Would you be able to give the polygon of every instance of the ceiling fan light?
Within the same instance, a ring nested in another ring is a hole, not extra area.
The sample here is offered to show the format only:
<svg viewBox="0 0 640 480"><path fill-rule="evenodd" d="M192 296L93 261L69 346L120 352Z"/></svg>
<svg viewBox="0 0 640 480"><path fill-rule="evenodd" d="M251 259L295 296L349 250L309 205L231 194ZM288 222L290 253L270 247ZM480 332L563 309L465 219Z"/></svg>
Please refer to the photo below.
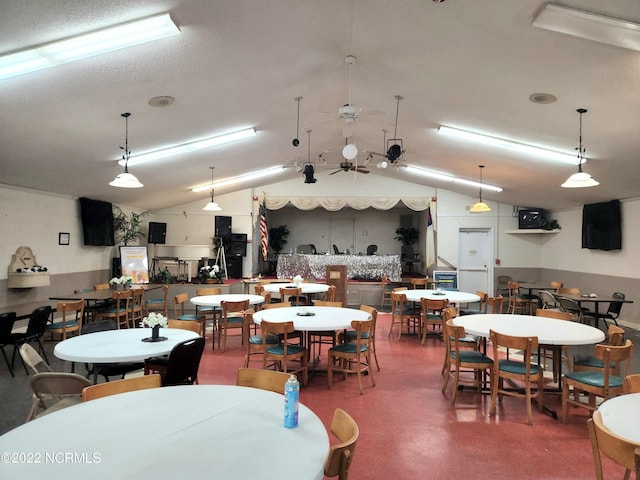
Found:
<svg viewBox="0 0 640 480"><path fill-rule="evenodd" d="M115 187L124 188L140 188L144 186L134 175L127 172L124 172L116 176L116 177L113 181L108 184Z"/></svg>
<svg viewBox="0 0 640 480"><path fill-rule="evenodd" d="M482 201L478 201L480 202L477 202L471 206L469 211L472 213L483 213L490 212L491 208L484 202Z"/></svg>
<svg viewBox="0 0 640 480"><path fill-rule="evenodd" d="M348 160L352 160L356 158L358 153L357 147L353 144L347 144L343 149L342 154L344 158Z"/></svg>

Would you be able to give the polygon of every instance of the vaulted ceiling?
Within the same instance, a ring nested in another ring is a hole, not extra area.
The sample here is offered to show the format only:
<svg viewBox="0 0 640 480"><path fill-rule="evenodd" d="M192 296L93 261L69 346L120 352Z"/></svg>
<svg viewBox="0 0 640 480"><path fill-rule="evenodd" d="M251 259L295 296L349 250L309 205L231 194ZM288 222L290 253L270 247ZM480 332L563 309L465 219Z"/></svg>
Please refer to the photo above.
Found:
<svg viewBox="0 0 640 480"><path fill-rule="evenodd" d="M118 204L153 210L207 198L209 192L193 193L189 188L210 182L210 165L217 181L277 165L288 166L281 174L215 190L217 194L300 176L293 164L310 160L318 172L337 169L345 141L338 109L350 101L364 112L355 122L352 139L358 146L357 164L371 170L369 176L384 175L477 196L477 188L414 176L403 167L375 168L381 157L368 158L367 152L384 152L386 139L397 135L406 150L401 162L476 181L482 163L484 182L503 187L503 193L483 192L485 200L555 209L614 199L640 196L638 169L640 101L640 52L534 27L531 20L546 3L540 0L404 0L282 0L267 2L260 0L55 0L3 0L0 10L0 53L14 52L70 36L167 11L181 30L179 35L0 81L0 183L108 201ZM577 169L577 165L559 164L547 159L454 140L437 133L439 125L452 126L572 154L578 143L579 107L589 109L583 119L583 140L588 161L583 167L601 183L597 188L563 189L559 185ZM140 189L119 189L107 185L123 168L117 164L124 140L123 112L129 112L129 144L132 154L252 126L257 137L129 168L146 185ZM640 23L640 3L635 0L567 0L564 5ZM147 102L158 95L175 97L174 105L154 108ZM533 103L528 97L536 92L557 96L555 103ZM347 54L357 57L353 66L345 64ZM298 126L296 98L302 96ZM295 136L301 141L297 148L291 144ZM397 110L396 95L403 97Z"/></svg>

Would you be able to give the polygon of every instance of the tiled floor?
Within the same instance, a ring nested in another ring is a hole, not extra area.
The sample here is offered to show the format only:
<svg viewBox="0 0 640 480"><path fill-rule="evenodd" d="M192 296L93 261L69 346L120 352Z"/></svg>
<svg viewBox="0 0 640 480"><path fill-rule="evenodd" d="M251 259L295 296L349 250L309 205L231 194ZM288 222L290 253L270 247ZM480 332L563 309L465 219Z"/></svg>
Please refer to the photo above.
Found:
<svg viewBox="0 0 640 480"><path fill-rule="evenodd" d="M301 393L301 401L315 411L328 427L335 407L342 407L355 418L360 428L360 437L350 475L351 479L452 479L463 478L578 479L593 478L593 463L586 429L587 411L572 408L568 423L564 424L534 409L533 426L527 425L524 400L506 397L495 417L487 417L489 396L467 391L459 392L455 408L450 404L450 393L441 394L442 378L440 374L444 349L440 339L428 337L425 347L421 346L414 335L388 340L389 315L379 315L377 345L381 371L375 373L376 386L372 388L366 378L364 395L359 395L356 378L349 378L345 381L337 377L331 390L327 388L325 374L314 375ZM16 378L11 378L4 364L0 362L0 433L22 424L30 404L28 379L20 365L16 363ZM230 338L226 354L211 350L210 338L200 368L200 384L234 384L237 369L244 362L239 337ZM605 478L622 478L622 472L618 467L605 460ZM545 396L545 403L551 408L560 410L560 397L554 394ZM69 370L69 366L58 360L50 353L53 368ZM630 331L628 335L637 345L640 340L637 331ZM640 372L640 355L636 354L633 371ZM53 344L47 343L47 351L52 352Z"/></svg>

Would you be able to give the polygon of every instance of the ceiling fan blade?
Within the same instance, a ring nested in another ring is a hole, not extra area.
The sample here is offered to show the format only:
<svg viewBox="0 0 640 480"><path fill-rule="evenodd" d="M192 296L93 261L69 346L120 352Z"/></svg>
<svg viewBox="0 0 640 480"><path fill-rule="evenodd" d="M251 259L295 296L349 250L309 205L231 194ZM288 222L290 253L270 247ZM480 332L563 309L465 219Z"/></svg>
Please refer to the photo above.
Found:
<svg viewBox="0 0 640 480"><path fill-rule="evenodd" d="M331 175L338 173L342 171L342 169L338 169L340 170L337 170L333 172L332 172L328 174Z"/></svg>
<svg viewBox="0 0 640 480"><path fill-rule="evenodd" d="M356 171L359 173L367 174L370 173L369 170L368 170L360 167L355 170Z"/></svg>

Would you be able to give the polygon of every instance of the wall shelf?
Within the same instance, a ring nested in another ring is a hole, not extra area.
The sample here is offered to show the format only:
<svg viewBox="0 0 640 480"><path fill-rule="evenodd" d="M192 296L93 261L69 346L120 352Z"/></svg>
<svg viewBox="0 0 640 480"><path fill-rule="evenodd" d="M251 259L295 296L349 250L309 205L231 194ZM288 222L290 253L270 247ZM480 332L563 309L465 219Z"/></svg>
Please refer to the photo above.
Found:
<svg viewBox="0 0 640 480"><path fill-rule="evenodd" d="M520 229L516 230L506 230L505 233L510 234L553 234L558 233L561 231L558 229L553 230L533 229Z"/></svg>
<svg viewBox="0 0 640 480"><path fill-rule="evenodd" d="M8 268L8 288L23 289L50 285L50 281L49 272L17 272L18 269L27 268L31 268L37 265L35 257L29 247L25 246L20 246L12 257L12 261Z"/></svg>

